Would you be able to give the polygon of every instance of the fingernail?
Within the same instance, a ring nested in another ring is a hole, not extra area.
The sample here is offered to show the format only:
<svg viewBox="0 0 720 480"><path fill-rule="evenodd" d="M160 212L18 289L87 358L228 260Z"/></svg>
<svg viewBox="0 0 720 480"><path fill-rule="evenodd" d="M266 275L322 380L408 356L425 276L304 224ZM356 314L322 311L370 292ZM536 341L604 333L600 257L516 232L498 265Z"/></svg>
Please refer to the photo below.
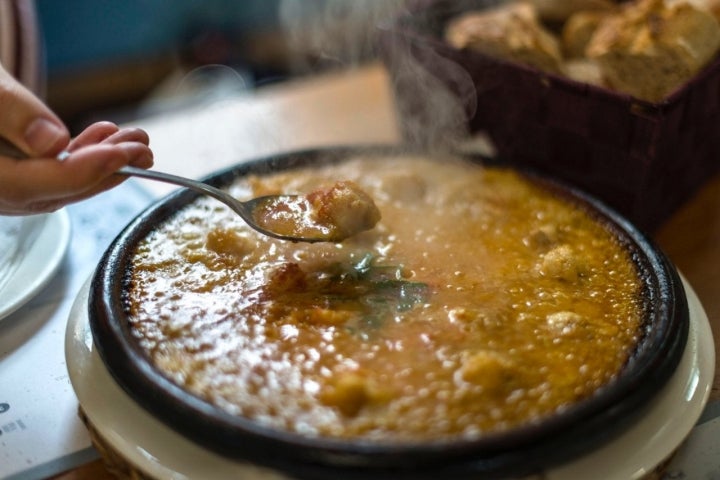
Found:
<svg viewBox="0 0 720 480"><path fill-rule="evenodd" d="M154 162L152 154L146 153L138 157L133 163L133 165L142 168L148 168L152 167Z"/></svg>
<svg viewBox="0 0 720 480"><path fill-rule="evenodd" d="M25 139L28 145L35 154L41 155L53 153L64 146L63 142L68 138L68 132L62 127L44 118L37 118L29 125L25 132Z"/></svg>
<svg viewBox="0 0 720 480"><path fill-rule="evenodd" d="M144 168L149 168L153 163L153 155L146 145L136 142L124 142L117 145L119 147L125 152L131 165Z"/></svg>

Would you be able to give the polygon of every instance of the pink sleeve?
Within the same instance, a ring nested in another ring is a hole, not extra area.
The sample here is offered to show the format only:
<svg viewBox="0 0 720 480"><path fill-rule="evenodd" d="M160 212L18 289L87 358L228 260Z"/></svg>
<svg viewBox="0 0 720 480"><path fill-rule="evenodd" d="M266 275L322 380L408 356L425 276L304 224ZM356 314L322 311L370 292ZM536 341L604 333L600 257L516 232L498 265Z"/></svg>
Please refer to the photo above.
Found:
<svg viewBox="0 0 720 480"><path fill-rule="evenodd" d="M40 33L34 4L32 0L0 1L0 63L23 84L39 96L44 96L44 74L42 60Z"/></svg>

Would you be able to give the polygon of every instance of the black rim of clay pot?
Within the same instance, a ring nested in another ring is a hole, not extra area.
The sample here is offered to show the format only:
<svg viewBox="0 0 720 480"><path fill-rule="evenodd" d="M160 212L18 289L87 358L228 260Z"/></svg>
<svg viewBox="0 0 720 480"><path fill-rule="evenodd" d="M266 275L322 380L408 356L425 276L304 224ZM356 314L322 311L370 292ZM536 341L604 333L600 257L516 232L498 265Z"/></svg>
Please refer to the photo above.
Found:
<svg viewBox="0 0 720 480"><path fill-rule="evenodd" d="M296 478L334 479L338 478L409 479L437 478L442 475L451 475L455 478L497 478L537 473L587 452L618 435L644 412L648 402L662 387L676 369L687 341L689 316L685 294L678 273L649 238L621 216L597 200L571 187L531 172L523 172L541 184L587 209L611 230L631 253L644 281L645 323L636 351L617 377L594 395L536 423L471 440L394 444L305 437L299 434L265 427L249 419L232 415L184 390L157 370L131 334L125 311L123 296L134 246L159 224L199 196L188 190L177 191L158 201L136 217L117 237L103 255L92 280L88 307L91 330L100 356L115 380L137 403L177 432L202 446L232 459L247 461L282 471ZM282 154L242 163L206 177L205 182L219 187L228 186L236 177L338 161L356 155L390 155L403 151L390 147L330 147ZM471 156L472 161L503 166L502 162Z"/></svg>

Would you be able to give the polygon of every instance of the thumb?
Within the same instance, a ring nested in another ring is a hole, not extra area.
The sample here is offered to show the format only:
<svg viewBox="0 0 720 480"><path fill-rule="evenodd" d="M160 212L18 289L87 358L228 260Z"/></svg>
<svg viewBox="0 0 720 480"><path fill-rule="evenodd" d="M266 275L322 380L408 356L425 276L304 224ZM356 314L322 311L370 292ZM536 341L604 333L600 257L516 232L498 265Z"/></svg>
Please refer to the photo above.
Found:
<svg viewBox="0 0 720 480"><path fill-rule="evenodd" d="M38 98L20 83L0 65L0 136L4 137L31 156L37 157L48 156L54 156L67 146L70 137L67 129L61 120Z"/></svg>

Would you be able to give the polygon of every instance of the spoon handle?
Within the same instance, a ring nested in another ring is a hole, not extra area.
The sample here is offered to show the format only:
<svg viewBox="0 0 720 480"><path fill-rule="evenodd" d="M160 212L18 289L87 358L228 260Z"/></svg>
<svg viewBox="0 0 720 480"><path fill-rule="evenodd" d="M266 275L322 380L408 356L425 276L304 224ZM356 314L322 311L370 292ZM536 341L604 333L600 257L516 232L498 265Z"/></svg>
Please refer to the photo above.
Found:
<svg viewBox="0 0 720 480"><path fill-rule="evenodd" d="M254 222L251 214L242 202L239 201L226 192L222 190L202 182L179 176L163 172L152 170L148 170L130 166L126 166L116 170L117 174L139 177L182 186L198 192L203 193L216 199L224 203L234 210L247 222L254 226Z"/></svg>
<svg viewBox="0 0 720 480"><path fill-rule="evenodd" d="M215 197L216 189L215 188L201 182L195 181L188 178L157 171L143 169L130 166L126 166L117 170L115 174L120 174L130 176L140 177L144 178L182 186L209 194Z"/></svg>

